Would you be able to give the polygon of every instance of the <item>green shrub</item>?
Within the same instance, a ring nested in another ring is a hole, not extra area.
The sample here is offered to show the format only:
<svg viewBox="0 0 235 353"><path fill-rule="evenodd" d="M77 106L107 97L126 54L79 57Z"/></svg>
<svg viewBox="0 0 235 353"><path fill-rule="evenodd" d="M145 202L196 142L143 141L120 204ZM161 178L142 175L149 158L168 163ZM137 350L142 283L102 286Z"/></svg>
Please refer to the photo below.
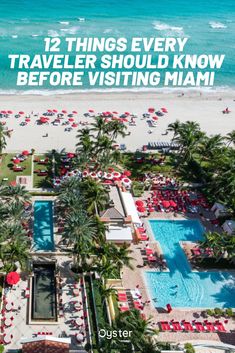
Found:
<svg viewBox="0 0 235 353"><path fill-rule="evenodd" d="M211 309L207 309L206 312L208 316L213 316L214 315L214 311Z"/></svg>
<svg viewBox="0 0 235 353"><path fill-rule="evenodd" d="M215 315L218 316L222 316L223 315L223 311L219 308L215 308L214 311Z"/></svg>
<svg viewBox="0 0 235 353"><path fill-rule="evenodd" d="M227 308L225 311L226 315L229 317L233 317L233 312L232 308Z"/></svg>
<svg viewBox="0 0 235 353"><path fill-rule="evenodd" d="M2 353L4 350L4 346L2 345L0 345L0 353Z"/></svg>
<svg viewBox="0 0 235 353"><path fill-rule="evenodd" d="M185 351L185 353L195 353L195 350L191 343L187 343L184 345Z"/></svg>

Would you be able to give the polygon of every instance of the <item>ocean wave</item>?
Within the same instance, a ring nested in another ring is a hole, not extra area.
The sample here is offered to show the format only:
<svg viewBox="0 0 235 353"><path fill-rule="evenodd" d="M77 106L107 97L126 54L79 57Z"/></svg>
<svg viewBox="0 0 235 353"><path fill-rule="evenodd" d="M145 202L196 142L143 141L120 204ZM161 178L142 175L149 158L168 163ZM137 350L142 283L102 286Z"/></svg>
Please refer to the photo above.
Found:
<svg viewBox="0 0 235 353"><path fill-rule="evenodd" d="M59 30L63 33L65 32L67 34L75 35L80 28L79 26L76 26L68 28L63 28Z"/></svg>
<svg viewBox="0 0 235 353"><path fill-rule="evenodd" d="M40 35L38 34L31 34L31 37L38 37Z"/></svg>
<svg viewBox="0 0 235 353"><path fill-rule="evenodd" d="M154 28L155 29L159 31L164 32L164 34L174 36L185 36L183 27L174 26L168 25L168 24L157 21L156 21L152 23Z"/></svg>
<svg viewBox="0 0 235 353"><path fill-rule="evenodd" d="M18 38L18 35L12 35L10 36L14 39Z"/></svg>
<svg viewBox="0 0 235 353"><path fill-rule="evenodd" d="M51 37L59 37L60 36L58 32L54 30L48 30L48 36Z"/></svg>
<svg viewBox="0 0 235 353"><path fill-rule="evenodd" d="M68 21L59 21L60 24L65 25L69 25L71 23Z"/></svg>
<svg viewBox="0 0 235 353"><path fill-rule="evenodd" d="M224 24L220 22L210 21L209 24L211 28L216 29L224 29L228 27Z"/></svg>
<svg viewBox="0 0 235 353"><path fill-rule="evenodd" d="M85 18L78 18L76 19L80 22L84 22L85 20Z"/></svg>
<svg viewBox="0 0 235 353"><path fill-rule="evenodd" d="M65 90L61 89L56 90L52 89L51 90L47 89L37 90L0 90L0 95L34 95L46 96L61 95L75 94L84 93L123 93L127 92L140 93L147 93L170 94L178 94L183 92L187 94L187 92L192 93L199 93L212 94L212 95L221 93L234 94L235 90L235 87L223 86L218 86L216 87L168 87L150 88L146 87L140 88L132 88L134 87L126 88L103 88L81 89L69 89Z"/></svg>
<svg viewBox="0 0 235 353"><path fill-rule="evenodd" d="M112 31L112 29L105 29L103 32L105 34L113 32Z"/></svg>

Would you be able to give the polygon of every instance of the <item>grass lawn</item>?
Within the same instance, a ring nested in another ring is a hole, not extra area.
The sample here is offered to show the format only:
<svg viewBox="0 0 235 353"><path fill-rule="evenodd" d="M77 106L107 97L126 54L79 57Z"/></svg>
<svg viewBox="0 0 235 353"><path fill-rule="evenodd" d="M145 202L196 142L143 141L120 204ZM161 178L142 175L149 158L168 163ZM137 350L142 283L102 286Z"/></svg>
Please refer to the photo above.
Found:
<svg viewBox="0 0 235 353"><path fill-rule="evenodd" d="M132 153L124 153L122 156L122 160L120 164L126 169L132 172L132 176L130 177L134 178L138 178L145 173L152 172L152 173L157 172L164 174L164 173L168 174L168 175L173 173L174 172L172 164L169 156L166 156L165 160L163 165L161 165L154 163L154 159L158 160L161 156L160 154L156 153L152 154L139 152L134 154Z"/></svg>
<svg viewBox="0 0 235 353"><path fill-rule="evenodd" d="M15 181L17 176L26 176L31 175L31 155L28 156L26 160L20 163L20 167L21 166L26 168L21 172L15 172L10 168L12 168L14 164L13 165L12 158L16 155L14 154L4 154L2 157L2 161L0 165L0 180L1 182L3 178L8 178L8 181L5 182L8 183L8 184L13 181Z"/></svg>
<svg viewBox="0 0 235 353"><path fill-rule="evenodd" d="M52 187L51 180L51 174L49 169L49 175L47 176L38 176L37 173L33 173L33 187L36 188L50 188ZM45 165L39 164L36 162L34 162L34 171L37 170L44 170L48 171L48 170L50 167L49 163ZM43 154L41 155L34 155L34 159L38 159L36 158L42 159L46 159L47 157L47 155Z"/></svg>

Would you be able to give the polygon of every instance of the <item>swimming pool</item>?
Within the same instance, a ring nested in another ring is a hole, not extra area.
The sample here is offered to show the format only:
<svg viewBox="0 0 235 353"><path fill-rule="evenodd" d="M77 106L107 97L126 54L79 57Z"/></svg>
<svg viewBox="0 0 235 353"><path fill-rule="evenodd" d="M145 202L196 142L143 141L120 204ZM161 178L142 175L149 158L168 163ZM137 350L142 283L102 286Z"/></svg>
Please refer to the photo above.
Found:
<svg viewBox="0 0 235 353"><path fill-rule="evenodd" d="M31 316L32 320L48 321L57 321L57 313L56 306L57 308L56 293L55 264L39 264L33 266L32 287L32 305Z"/></svg>
<svg viewBox="0 0 235 353"><path fill-rule="evenodd" d="M34 237L33 235L34 243L34 250L39 251L54 251L54 246L53 223L53 201L34 201Z"/></svg>
<svg viewBox="0 0 235 353"><path fill-rule="evenodd" d="M174 307L195 307L193 308L235 307L235 277L230 272L192 272L186 257L180 245L179 241L196 241L203 238L203 228L199 221L195 220L178 220L174 221L164 220L150 220L151 228L155 238L160 244L170 272L145 271L145 277L147 286L156 307L165 307L168 302Z"/></svg>

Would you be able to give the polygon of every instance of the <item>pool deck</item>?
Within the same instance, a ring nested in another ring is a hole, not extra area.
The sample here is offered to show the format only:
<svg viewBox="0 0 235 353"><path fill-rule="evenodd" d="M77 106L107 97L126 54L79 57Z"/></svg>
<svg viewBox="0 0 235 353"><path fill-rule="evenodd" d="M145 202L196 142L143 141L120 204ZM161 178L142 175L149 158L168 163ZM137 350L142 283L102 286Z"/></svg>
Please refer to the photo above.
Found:
<svg viewBox="0 0 235 353"><path fill-rule="evenodd" d="M131 256L137 260L133 262L134 267L133 271L127 268L124 268L122 276L122 284L125 289L133 289L139 284L139 289L142 295L142 302L144 303L151 299L149 296L144 277L144 271L148 269L144 264L142 253L143 253L146 244L143 242L138 244L131 244L130 248L133 252ZM228 333L194 332L174 332L170 331L166 332L159 332L158 336L158 340L178 343L190 340L221 341L228 344L235 344L235 321L228 319L228 323L224 324L225 327ZM184 320L192 322L193 320L202 321L206 319L200 315L203 310L198 309L182 308L174 308L170 314L163 309L160 310L155 308L151 301L151 303L144 306L144 312L146 316L152 318L152 326L158 329L159 327L158 322L163 321L172 321L170 320L180 321ZM153 236L148 220L152 219L159 220L173 220L200 219L195 214L187 216L177 214L176 218L173 213L159 213L155 212L150 215L152 216L142 219L142 220L149 236L149 240L148 242L149 246L157 250L158 255L161 253L161 249ZM199 220L208 229L214 229L210 222ZM208 321L214 322L217 319L208 317ZM221 319L222 323L224 320L222 317Z"/></svg>
<svg viewBox="0 0 235 353"><path fill-rule="evenodd" d="M52 333L51 337L71 337L71 344L70 349L77 351L81 353L85 352L84 347L88 338L88 333L85 329L86 319L82 319L84 325L85 326L79 329L72 325L72 321L79 318L84 309L84 290L71 274L69 270L66 270L69 266L71 259L63 257L57 258L57 265L60 269L60 273L62 289L60 295L63 305L63 317L60 316L58 311L58 322L39 324L29 324L27 319L29 315L29 299L25 295L25 289L29 287L29 283L28 279L21 279L19 283L13 287L11 291L4 293L8 303L14 303L14 307L13 310L5 314L7 318L12 318L12 326L5 328L1 335L6 334L12 335L11 343L6 345L6 351L12 352L17 349L21 348L20 340L24 337L31 338L40 332L48 332ZM85 341L81 344L78 343L75 335L82 332L85 334ZM76 311L73 303L74 301L78 302L83 302L81 311ZM79 291L79 294L73 292L75 283L77 285L76 290Z"/></svg>

